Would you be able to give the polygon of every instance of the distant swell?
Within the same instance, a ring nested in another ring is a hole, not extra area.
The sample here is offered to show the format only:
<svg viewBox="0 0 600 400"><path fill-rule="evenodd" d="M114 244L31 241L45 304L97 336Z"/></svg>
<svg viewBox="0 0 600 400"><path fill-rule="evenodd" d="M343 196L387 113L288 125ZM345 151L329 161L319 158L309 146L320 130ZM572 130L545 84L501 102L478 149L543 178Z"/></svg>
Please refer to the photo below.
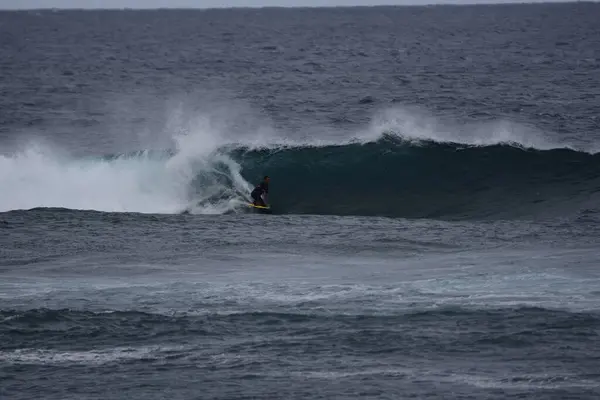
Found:
<svg viewBox="0 0 600 400"><path fill-rule="evenodd" d="M272 177L271 200L277 213L297 213L432 218L509 218L536 215L563 215L596 208L597 193L600 189L600 156L568 149L535 150L503 144L483 146L472 146L453 143L439 143L431 141L410 142L388 135L374 142L318 147L298 147L249 151L238 150L236 157L242 164L242 173L247 179L255 180L264 173Z"/></svg>
<svg viewBox="0 0 600 400"><path fill-rule="evenodd" d="M430 309L415 306L414 310L400 310L396 313L370 314L359 310L356 314L323 310L306 311L293 309L273 311L248 309L234 312L223 312L199 308L193 312L159 313L136 311L110 311L100 312L69 309L56 309L40 308L24 310L5 309L0 311L0 334L21 333L56 333L67 332L85 334L85 330L94 329L98 332L114 333L118 331L124 334L140 329L147 330L146 334L164 333L162 329L179 330L184 327L190 332L207 334L214 333L216 328L224 328L224 324L247 324L258 326L285 324L325 323L332 322L350 325L377 325L445 323L454 320L471 321L475 323L512 322L545 328L594 328L600 326L600 315L594 312L578 312L526 306L504 307L467 307L450 305L443 307Z"/></svg>
<svg viewBox="0 0 600 400"><path fill-rule="evenodd" d="M359 346L376 341L376 346L395 343L429 347L437 343L437 334L447 331L446 344L450 351L457 345L467 348L471 346L486 346L492 342L509 346L533 346L544 340L549 341L573 340L577 342L593 339L600 324L600 316L596 313L580 313L532 307L494 308L478 308L447 307L435 310L419 309L383 315L363 314L350 315L317 310L307 313L292 309L275 312L247 310L236 313L219 313L209 312L197 314L180 313L169 315L132 311L110 312L97 312L70 310L34 309L24 311L10 310L0 310L0 350L11 350L34 347L41 348L64 347L72 349L74 343L88 342L96 344L117 343L127 345L158 341L168 337L170 342L176 342L176 337L218 338L231 335L245 337L249 333L257 335L288 335L294 332L315 339L314 335L323 330L329 332L318 341L346 341L349 346ZM462 334L457 334L457 323L466 331Z"/></svg>

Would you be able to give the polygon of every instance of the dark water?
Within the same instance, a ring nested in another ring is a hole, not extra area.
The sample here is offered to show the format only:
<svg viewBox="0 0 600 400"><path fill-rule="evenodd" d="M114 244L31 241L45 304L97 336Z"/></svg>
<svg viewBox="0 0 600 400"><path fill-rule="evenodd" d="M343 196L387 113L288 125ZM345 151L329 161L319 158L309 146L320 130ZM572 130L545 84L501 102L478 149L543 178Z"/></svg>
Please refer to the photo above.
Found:
<svg viewBox="0 0 600 400"><path fill-rule="evenodd" d="M247 399L252 398L595 399L600 396L599 190L600 6L590 3L565 4L445 7L132 11L0 12L0 399ZM271 175L272 216L246 212L250 189L265 174Z"/></svg>

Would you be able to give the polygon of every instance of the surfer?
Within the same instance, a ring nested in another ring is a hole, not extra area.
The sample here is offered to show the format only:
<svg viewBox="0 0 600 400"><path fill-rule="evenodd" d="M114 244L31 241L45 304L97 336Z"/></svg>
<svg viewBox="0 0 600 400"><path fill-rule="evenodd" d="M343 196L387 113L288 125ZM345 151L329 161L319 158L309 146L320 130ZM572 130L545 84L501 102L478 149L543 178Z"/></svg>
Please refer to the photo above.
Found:
<svg viewBox="0 0 600 400"><path fill-rule="evenodd" d="M269 183L270 179L269 176L264 176L263 181L257 185L251 193L251 196L253 200L253 204L256 206L260 206L267 207L266 201L266 197L269 191Z"/></svg>

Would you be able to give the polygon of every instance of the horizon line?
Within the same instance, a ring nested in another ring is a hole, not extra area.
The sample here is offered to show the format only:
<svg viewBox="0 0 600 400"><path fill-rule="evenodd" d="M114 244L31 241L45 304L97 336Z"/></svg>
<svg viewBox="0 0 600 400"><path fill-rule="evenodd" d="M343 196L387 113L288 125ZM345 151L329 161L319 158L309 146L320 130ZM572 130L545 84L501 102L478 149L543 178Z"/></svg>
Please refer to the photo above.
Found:
<svg viewBox="0 0 600 400"><path fill-rule="evenodd" d="M0 8L0 11L149 11L172 10L200 10L204 11L213 10L231 10L240 9L244 10L255 9L320 9L343 8L366 8L399 7L420 7L443 6L490 6L513 5L578 4L595 4L600 2L600 0L531 0L527 1L519 0L510 0L501 2L497 0L465 2L461 0L450 0L442 2L422 3L391 4L361 5L309 5L303 6L299 5L287 6L283 5L277 6L226 6L196 7L171 7L167 6L159 7L109 7L105 8L99 7L45 7L23 8Z"/></svg>

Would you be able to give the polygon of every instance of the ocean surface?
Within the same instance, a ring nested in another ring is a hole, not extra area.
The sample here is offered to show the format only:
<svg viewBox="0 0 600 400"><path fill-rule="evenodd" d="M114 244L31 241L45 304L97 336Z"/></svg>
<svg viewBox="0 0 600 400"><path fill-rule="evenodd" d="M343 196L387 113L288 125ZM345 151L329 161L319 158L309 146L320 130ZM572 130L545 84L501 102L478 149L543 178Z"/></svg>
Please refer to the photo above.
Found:
<svg viewBox="0 0 600 400"><path fill-rule="evenodd" d="M0 399L6 400L57 399L600 399L600 3L565 4L298 9L54 11L0 12ZM253 214L247 206L250 192L265 174L270 175L272 214Z"/></svg>

